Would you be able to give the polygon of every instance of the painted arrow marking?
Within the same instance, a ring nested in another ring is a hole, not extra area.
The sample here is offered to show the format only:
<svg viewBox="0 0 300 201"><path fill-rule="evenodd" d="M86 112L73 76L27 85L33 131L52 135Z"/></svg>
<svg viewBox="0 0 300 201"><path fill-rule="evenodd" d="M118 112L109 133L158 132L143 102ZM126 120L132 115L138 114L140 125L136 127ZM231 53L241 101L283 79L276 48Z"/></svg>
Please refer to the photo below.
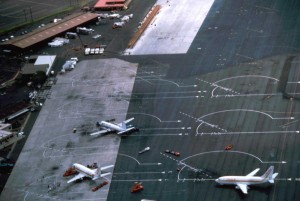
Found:
<svg viewBox="0 0 300 201"><path fill-rule="evenodd" d="M138 181L143 182L154 182L159 181L160 182L163 180L161 179L143 179L145 180L141 179L136 179L134 180L113 180L111 181L124 182L134 182Z"/></svg>
<svg viewBox="0 0 300 201"><path fill-rule="evenodd" d="M132 159L138 163L140 165L158 165L158 166L163 164L158 162L159 163L141 163L135 158L131 156L124 154L117 154L119 155L127 157Z"/></svg>
<svg viewBox="0 0 300 201"><path fill-rule="evenodd" d="M197 133L196 136L199 135L227 135L231 134L229 135L247 134L270 134L291 133L297 133L298 135L299 131L254 131L252 132L219 132L203 133Z"/></svg>

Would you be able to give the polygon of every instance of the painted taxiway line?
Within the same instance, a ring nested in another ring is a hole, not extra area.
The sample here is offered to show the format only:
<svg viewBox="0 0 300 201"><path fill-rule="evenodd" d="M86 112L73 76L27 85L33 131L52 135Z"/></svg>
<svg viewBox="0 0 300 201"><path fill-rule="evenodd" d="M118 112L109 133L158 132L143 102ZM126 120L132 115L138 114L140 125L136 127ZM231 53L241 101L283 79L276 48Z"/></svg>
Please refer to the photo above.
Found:
<svg viewBox="0 0 300 201"><path fill-rule="evenodd" d="M284 161L264 161L257 156L254 155L246 152L239 151L227 150L229 151L219 150L214 150L216 151L211 151L198 153L187 157L179 161L179 163L183 164L188 167L184 162L184 161L194 157L197 156L205 155L208 154L223 153L227 154L230 153L234 153L238 154L247 155L256 159L261 163L278 163L285 164L288 162ZM196 168L191 168L194 169Z"/></svg>
<svg viewBox="0 0 300 201"><path fill-rule="evenodd" d="M188 179L185 178L181 179L177 179L177 182L183 182L187 181L198 182L210 181L214 181L218 178L208 179L204 179L200 178L202 179L196 178L190 178ZM275 181L293 181L293 179L291 178L276 178ZM295 178L295 179L295 181L297 181L296 179L298 179L299 178Z"/></svg>
<svg viewBox="0 0 300 201"><path fill-rule="evenodd" d="M136 81L136 82L143 81L144 81L152 85L160 86L164 86L168 85L173 84L179 88L189 88L193 87L194 88L198 86L199 85L179 85L179 84L175 82L170 80L166 80L157 78L149 79L143 79L145 78L138 76L140 77L135 77L137 78ZM160 84L157 82L169 82L165 84ZM139 80L137 80L137 79L141 79ZM153 82L154 81L156 82Z"/></svg>
<svg viewBox="0 0 300 201"><path fill-rule="evenodd" d="M144 135L146 134L142 135L144 134L138 135L129 135L125 137L155 137L170 136L187 136L190 134L188 133L176 133L174 134L152 134Z"/></svg>
<svg viewBox="0 0 300 201"><path fill-rule="evenodd" d="M282 93L275 93L269 94L265 94L261 93L263 94L235 94L219 95L212 95L211 98L216 98L231 97L243 97L258 96L282 96Z"/></svg>
<svg viewBox="0 0 300 201"><path fill-rule="evenodd" d="M196 98L204 98L204 96L175 96L173 97L154 97L152 98L148 97L150 98L145 97L141 98L136 98L132 97L127 100L149 100L164 99L181 99Z"/></svg>
<svg viewBox="0 0 300 201"><path fill-rule="evenodd" d="M202 181L200 182L209 181L215 181L215 179L204 179L194 178L188 179L184 178L182 179L178 179L177 182L194 181L192 182Z"/></svg>
<svg viewBox="0 0 300 201"><path fill-rule="evenodd" d="M140 166L145 165L150 165L148 166L153 165L157 165L158 166L163 164L158 162L159 163L141 163L135 158L131 156L125 154L121 154L119 153L118 155L127 157L134 160L134 161L138 163L138 165L142 165Z"/></svg>
<svg viewBox="0 0 300 201"><path fill-rule="evenodd" d="M208 135L231 135L248 134L296 134L294 133L299 134L299 131L255 131L251 132L219 132L203 133L196 133L195 136Z"/></svg>
<svg viewBox="0 0 300 201"><path fill-rule="evenodd" d="M164 180L162 179L134 179L136 180L133 179L131 180L112 180L112 182L138 182L136 181L141 182L155 182L159 181L160 182Z"/></svg>
<svg viewBox="0 0 300 201"><path fill-rule="evenodd" d="M191 127L186 127L188 128L184 127L175 127L173 128L144 128L140 129L140 131L147 130L182 130L189 129L190 131Z"/></svg>
<svg viewBox="0 0 300 201"><path fill-rule="evenodd" d="M249 112L256 113L267 116L268 117L272 119L273 120L290 119L294 119L294 117L274 117L271 115L265 112L264 112L257 110L241 109L232 109L230 110L223 110L207 114L202 116L197 119L198 121L205 118L206 117L213 115L220 114L218 113L233 112Z"/></svg>
<svg viewBox="0 0 300 201"><path fill-rule="evenodd" d="M178 120L168 121L162 120L158 117L154 115L146 113L136 113L132 112L134 113L129 113L127 114L134 115L142 115L149 116L158 120L159 122L164 123L180 123L181 121L182 120Z"/></svg>
<svg viewBox="0 0 300 201"><path fill-rule="evenodd" d="M152 95L165 94L178 94L193 93L204 93L207 91L183 91L181 92L160 92L154 93L156 92L142 93L133 93L130 95L147 95L154 94Z"/></svg>
<svg viewBox="0 0 300 201"><path fill-rule="evenodd" d="M169 172L171 171L167 172L163 171L164 172L126 172L120 173L122 172L118 173L113 173L113 175L126 175L141 174L163 174L170 173L173 171Z"/></svg>

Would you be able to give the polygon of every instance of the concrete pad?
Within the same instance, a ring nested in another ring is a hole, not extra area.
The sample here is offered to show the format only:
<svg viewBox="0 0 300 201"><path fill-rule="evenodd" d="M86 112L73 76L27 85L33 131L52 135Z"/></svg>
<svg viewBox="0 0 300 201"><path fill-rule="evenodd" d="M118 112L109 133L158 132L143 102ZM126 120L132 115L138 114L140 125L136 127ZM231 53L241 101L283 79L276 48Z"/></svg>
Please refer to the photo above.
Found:
<svg viewBox="0 0 300 201"><path fill-rule="evenodd" d="M207 15L214 1L215 0L198 0L200 1L184 0L179 1L171 0L158 0L157 4L161 5L162 7L158 15L157 15L141 37L133 49L126 49L125 54L137 55L158 54L182 54L187 52L190 46Z"/></svg>
<svg viewBox="0 0 300 201"><path fill-rule="evenodd" d="M73 177L64 178L62 174L74 163L80 163L84 165L92 164L95 162L102 166L110 165L115 163L118 152L120 140L119 136L113 134L99 137L93 137L87 134L97 130L95 125L96 121L114 118L118 121L125 120L128 107L128 102L132 90L136 72L137 65L116 59L106 59L102 60L91 60L79 62L75 69L62 75L58 76L58 81L52 88L52 93L50 99L47 99L34 126L12 173L1 195L1 200L100 200L106 200L109 188L108 184L94 193L90 190L104 181L100 179L94 181L87 179L81 182L68 183L66 182ZM73 134L73 128L77 128L77 132ZM105 177L110 181L111 175ZM113 168L108 171L113 173Z"/></svg>

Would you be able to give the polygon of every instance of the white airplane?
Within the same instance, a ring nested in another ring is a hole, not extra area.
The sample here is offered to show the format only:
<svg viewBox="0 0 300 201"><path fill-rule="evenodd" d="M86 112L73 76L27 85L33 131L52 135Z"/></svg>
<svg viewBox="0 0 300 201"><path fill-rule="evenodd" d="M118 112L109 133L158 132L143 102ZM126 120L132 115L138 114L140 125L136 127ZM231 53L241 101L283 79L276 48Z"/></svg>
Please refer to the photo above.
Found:
<svg viewBox="0 0 300 201"><path fill-rule="evenodd" d="M106 166L104 167L100 167L96 169L91 169L83 165L77 163L73 164L73 166L78 173L79 171L79 174L75 176L66 183L70 183L79 179L81 179L85 177L89 177L93 180L95 180L105 176L111 174L110 172L102 174L101 175L101 171L115 166L113 165Z"/></svg>
<svg viewBox="0 0 300 201"><path fill-rule="evenodd" d="M274 183L274 180L278 174L279 173L273 173L274 171L274 166L270 166L268 170L261 176L254 176L260 169L258 168L253 171L247 175L245 176L226 176L220 177L214 181L222 185L236 185L236 188L241 190L244 194L247 194L248 188L249 188L248 185L254 185L268 182L270 183Z"/></svg>
<svg viewBox="0 0 300 201"><path fill-rule="evenodd" d="M133 120L134 120L134 118L130 118L130 119L124 121L118 124L111 123L107 121L105 121L97 122L97 124L102 130L95 132L89 135L91 135L91 136L95 135L104 134L110 132L115 132L119 135L123 135L124 134L133 132L138 131L138 129L134 127L128 127L127 124Z"/></svg>

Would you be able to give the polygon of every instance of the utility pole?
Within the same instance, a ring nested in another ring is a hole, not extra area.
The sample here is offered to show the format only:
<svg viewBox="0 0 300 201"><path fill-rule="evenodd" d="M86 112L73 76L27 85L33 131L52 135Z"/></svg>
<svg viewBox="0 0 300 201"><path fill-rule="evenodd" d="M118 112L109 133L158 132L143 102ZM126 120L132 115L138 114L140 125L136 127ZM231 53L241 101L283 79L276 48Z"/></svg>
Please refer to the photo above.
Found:
<svg viewBox="0 0 300 201"><path fill-rule="evenodd" d="M29 8L31 17L31 22L33 22L33 19L31 7L30 6L30 10Z"/></svg>
<svg viewBox="0 0 300 201"><path fill-rule="evenodd" d="M27 21L27 18L26 11L27 10L23 9L25 17L25 21Z"/></svg>

